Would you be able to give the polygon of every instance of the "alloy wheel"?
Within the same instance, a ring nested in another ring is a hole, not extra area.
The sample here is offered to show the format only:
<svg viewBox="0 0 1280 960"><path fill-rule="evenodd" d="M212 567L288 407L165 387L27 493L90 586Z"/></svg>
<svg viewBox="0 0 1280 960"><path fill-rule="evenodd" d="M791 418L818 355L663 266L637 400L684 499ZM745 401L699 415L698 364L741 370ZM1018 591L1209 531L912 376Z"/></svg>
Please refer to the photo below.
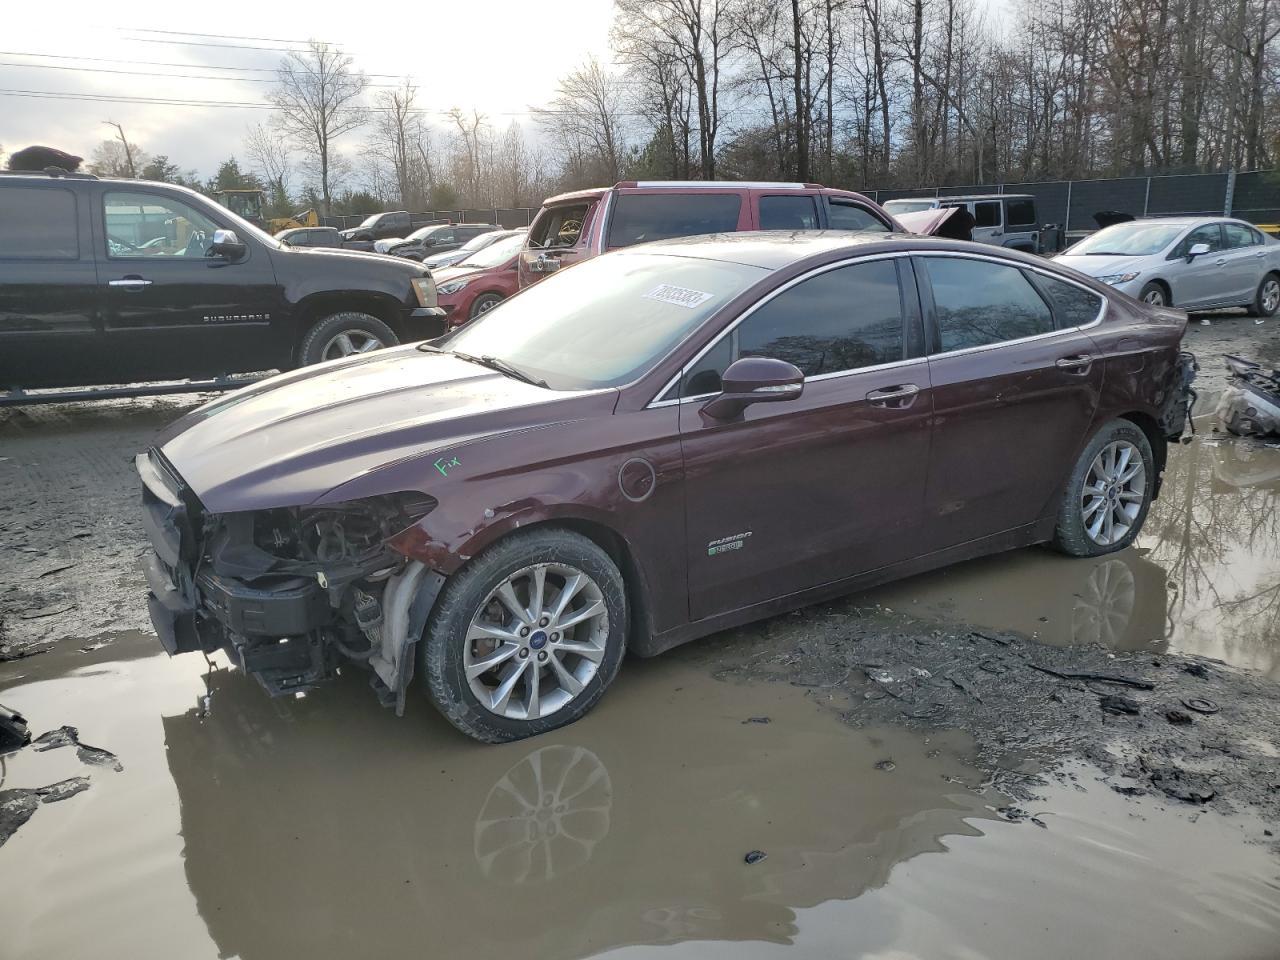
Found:
<svg viewBox="0 0 1280 960"><path fill-rule="evenodd" d="M322 360L327 361L337 359L359 353L365 353L383 348L385 344L376 334L362 329L349 329L341 332L332 337L325 345L321 355Z"/></svg>
<svg viewBox="0 0 1280 960"><path fill-rule="evenodd" d="M1154 306L1165 306L1165 299L1162 290L1158 289L1149 290L1142 299L1147 303Z"/></svg>
<svg viewBox="0 0 1280 960"><path fill-rule="evenodd" d="M1081 494L1081 507L1083 524L1090 538L1099 545L1110 546L1122 541L1134 526L1142 509L1146 494L1147 480L1142 455L1137 446L1127 440L1116 440L1103 447L1091 464Z"/></svg>
<svg viewBox="0 0 1280 960"><path fill-rule="evenodd" d="M497 716L517 720L533 720L550 716L574 700L595 677L606 654L609 620L603 592L595 580L579 569L564 563L538 563L512 573L490 592L468 626L463 653L463 667L471 692L483 707Z"/></svg>
<svg viewBox="0 0 1280 960"><path fill-rule="evenodd" d="M1263 285L1260 298L1261 305L1265 313L1269 315L1275 313L1280 306L1280 280L1273 278L1268 278Z"/></svg>

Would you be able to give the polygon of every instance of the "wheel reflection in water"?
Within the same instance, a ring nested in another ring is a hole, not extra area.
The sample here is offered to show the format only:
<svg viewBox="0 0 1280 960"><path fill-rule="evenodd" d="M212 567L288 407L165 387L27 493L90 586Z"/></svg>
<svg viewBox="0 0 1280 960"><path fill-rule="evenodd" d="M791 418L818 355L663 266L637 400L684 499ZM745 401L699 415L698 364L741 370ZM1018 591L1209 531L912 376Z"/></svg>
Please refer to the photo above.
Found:
<svg viewBox="0 0 1280 960"><path fill-rule="evenodd" d="M1078 644L1100 644L1109 648L1121 647L1135 608L1137 589L1134 573L1122 559L1116 558L1100 563L1091 573L1082 591L1074 600L1072 614L1072 640Z"/></svg>
<svg viewBox="0 0 1280 960"><path fill-rule="evenodd" d="M594 848L608 833L613 795L607 768L593 752L580 746L554 745L534 751L507 771L491 790L475 823L474 850L480 869L487 878L511 884L542 883L581 867L590 859Z"/></svg>

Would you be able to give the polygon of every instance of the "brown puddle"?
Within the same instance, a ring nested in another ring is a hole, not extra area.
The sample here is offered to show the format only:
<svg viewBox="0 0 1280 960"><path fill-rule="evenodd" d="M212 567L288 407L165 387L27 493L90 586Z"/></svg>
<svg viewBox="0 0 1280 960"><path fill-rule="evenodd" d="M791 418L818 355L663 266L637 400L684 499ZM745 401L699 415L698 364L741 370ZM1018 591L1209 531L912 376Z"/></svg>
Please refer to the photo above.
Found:
<svg viewBox="0 0 1280 960"><path fill-rule="evenodd" d="M200 657L166 659L146 636L124 636L87 655L70 648L0 667L4 703L29 715L35 731L75 724L84 740L117 753L124 771L79 765L69 748L7 758L3 787L36 786L87 772L91 790L40 810L0 851L0 925L5 959L102 957L273 960L396 956L584 958L615 952L628 956L772 956L976 957L1109 955L1273 957L1280 926L1277 859L1241 838L1261 831L1250 818L1166 811L1156 802L1126 800L1079 774L1086 791L1056 786L1032 811L1046 826L999 820L1000 795L974 788L963 738L844 726L817 693L789 685L716 682L697 648L653 661L629 661L616 686L586 722L529 742L489 748L466 741L419 701L401 720L375 706L360 676L352 675L303 700L274 701L234 670L206 671ZM753 866L743 860L752 849L768 855Z"/></svg>
<svg viewBox="0 0 1280 960"><path fill-rule="evenodd" d="M1053 645L1100 643L1117 650L1163 650L1209 656L1280 679L1280 448L1240 441L1197 438L1190 445L1173 447L1161 495L1154 505L1136 546L1097 560L1077 560L1037 547L973 561L863 593L851 600L856 604L878 603L897 612L1017 631Z"/></svg>

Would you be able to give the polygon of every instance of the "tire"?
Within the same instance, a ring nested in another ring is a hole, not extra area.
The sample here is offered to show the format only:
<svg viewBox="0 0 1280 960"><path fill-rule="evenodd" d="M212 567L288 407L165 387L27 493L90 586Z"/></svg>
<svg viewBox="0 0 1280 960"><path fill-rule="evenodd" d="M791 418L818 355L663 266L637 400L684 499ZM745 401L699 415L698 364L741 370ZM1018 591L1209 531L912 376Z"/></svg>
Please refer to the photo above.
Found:
<svg viewBox="0 0 1280 960"><path fill-rule="evenodd" d="M1163 285L1156 282L1149 282L1140 290L1139 299L1153 306L1163 307L1171 305L1171 298Z"/></svg>
<svg viewBox="0 0 1280 960"><path fill-rule="evenodd" d="M399 344L398 338L388 325L370 314L358 312L340 312L323 318L313 325L304 336L299 347L299 366L304 366ZM343 344L350 344L352 349L347 350Z"/></svg>
<svg viewBox="0 0 1280 960"><path fill-rule="evenodd" d="M1120 550L1130 545L1139 533L1149 510L1156 481L1154 458L1150 443L1141 429L1128 420L1114 420L1102 427L1084 448L1071 473L1060 506L1052 545L1061 552L1075 557L1095 557ZM1134 456L1141 460L1141 469L1125 480L1134 465ZM1110 479L1108 473L1120 477L1120 483ZM1107 469L1121 466L1119 472Z"/></svg>
<svg viewBox="0 0 1280 960"><path fill-rule="evenodd" d="M500 303L505 299L501 294L494 292L490 292L481 295L473 301L469 314L469 320L474 320Z"/></svg>
<svg viewBox="0 0 1280 960"><path fill-rule="evenodd" d="M584 716L601 697L618 672L625 650L628 618L625 582L609 555L582 535L556 527L515 533L484 550L445 584L418 647L419 664L431 703L460 731L481 742L498 743L522 739L565 726ZM554 615L561 594L577 574L585 577L561 618L581 615L599 606L603 610L572 626L572 633L559 638ZM533 604L536 570L544 569L543 613L551 620L527 616ZM511 587L520 615L496 596L504 584ZM590 652L589 657L566 649L565 643ZM486 660L499 665L476 673ZM473 631L491 631L483 637Z"/></svg>
<svg viewBox="0 0 1280 960"><path fill-rule="evenodd" d="M1259 317L1273 317L1280 308L1280 276L1275 273L1268 273L1261 281L1250 309L1253 315Z"/></svg>

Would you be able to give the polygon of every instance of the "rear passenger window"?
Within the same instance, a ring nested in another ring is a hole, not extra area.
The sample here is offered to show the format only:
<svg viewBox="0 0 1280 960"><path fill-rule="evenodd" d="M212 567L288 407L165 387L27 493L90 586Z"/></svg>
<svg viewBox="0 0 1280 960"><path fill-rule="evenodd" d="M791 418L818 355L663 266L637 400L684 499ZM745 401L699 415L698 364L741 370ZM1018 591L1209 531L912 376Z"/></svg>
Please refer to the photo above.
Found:
<svg viewBox="0 0 1280 960"><path fill-rule="evenodd" d="M1006 201L1006 213L1007 223L1011 226L1034 226L1037 222L1034 201L1027 198L1013 199Z"/></svg>
<svg viewBox="0 0 1280 960"><path fill-rule="evenodd" d="M608 232L608 247L615 248L668 238L737 231L741 202L740 196L733 194L636 194L619 194L615 199Z"/></svg>
<svg viewBox="0 0 1280 960"><path fill-rule="evenodd" d="M888 232L889 228L885 223L865 208L853 203L833 200L829 204L829 226L833 229L863 231Z"/></svg>
<svg viewBox="0 0 1280 960"><path fill-rule="evenodd" d="M1246 247L1261 243L1260 237L1250 228L1241 224L1231 223L1223 223L1223 229L1227 249Z"/></svg>
<svg viewBox="0 0 1280 960"><path fill-rule="evenodd" d="M1053 320L1048 306L1019 269L990 262L957 258L927 257L921 259L930 282L940 335L939 352L949 352L1018 339L1052 331Z"/></svg>
<svg viewBox="0 0 1280 960"><path fill-rule="evenodd" d="M1057 319L1059 329L1088 325L1098 318L1103 304L1103 297L1080 286L1037 273L1032 275L1033 281L1050 302Z"/></svg>
<svg viewBox="0 0 1280 960"><path fill-rule="evenodd" d="M737 358L753 356L771 357L794 364L808 377L851 370L901 360L904 355L904 314L895 261L883 260L837 268L804 281L771 299L722 337L687 373L681 393L684 397L719 392L722 372Z"/></svg>
<svg viewBox="0 0 1280 960"><path fill-rule="evenodd" d="M15 259L48 259L73 260L79 257L75 195L70 190L61 189L12 187L0 188L0 258Z"/></svg>
<svg viewBox="0 0 1280 960"><path fill-rule="evenodd" d="M760 197L759 202L760 229L797 229L810 230L819 228L815 198L808 195L776 195Z"/></svg>

